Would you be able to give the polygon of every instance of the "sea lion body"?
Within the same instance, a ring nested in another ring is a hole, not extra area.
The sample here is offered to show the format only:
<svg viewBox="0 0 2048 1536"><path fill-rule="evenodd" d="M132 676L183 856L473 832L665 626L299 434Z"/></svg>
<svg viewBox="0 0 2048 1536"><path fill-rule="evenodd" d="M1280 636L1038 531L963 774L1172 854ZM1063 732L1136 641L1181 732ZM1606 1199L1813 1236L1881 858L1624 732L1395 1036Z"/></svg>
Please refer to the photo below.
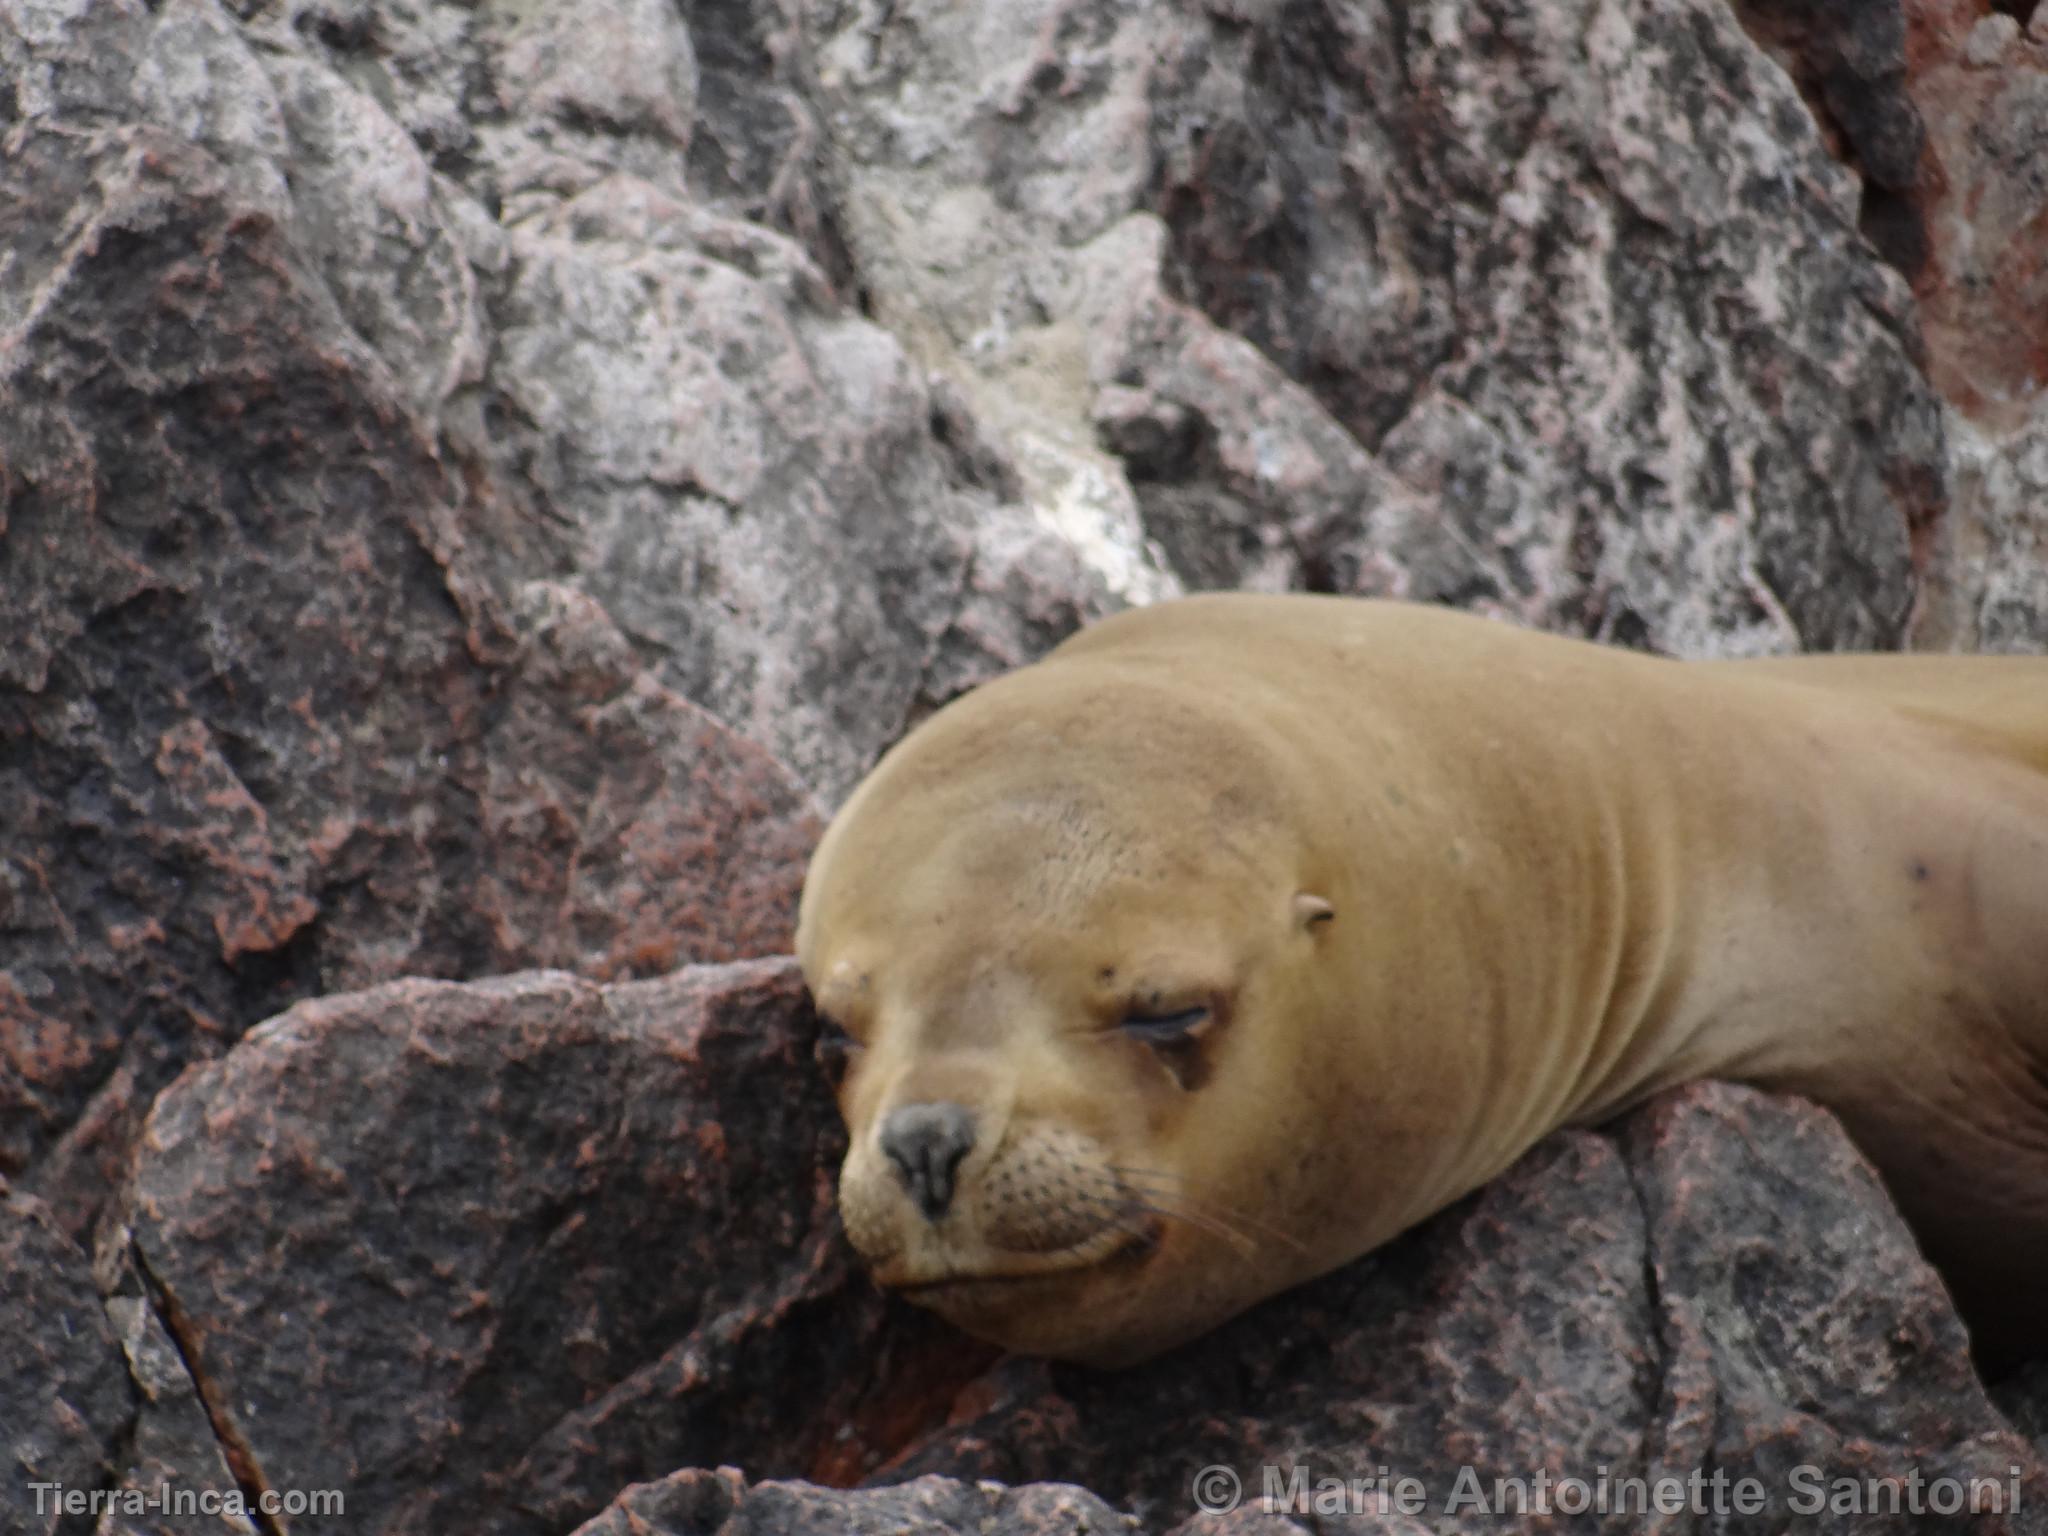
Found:
<svg viewBox="0 0 2048 1536"><path fill-rule="evenodd" d="M1554 1127L1598 1122L1665 1086L1713 1074L1807 1094L1833 1107L1884 1174L1985 1339L2038 1344L2048 1260L2048 658L1898 658L1682 663L1529 632L1442 610L1358 600L1237 595L1190 599L1118 615L939 712L888 755L833 820L807 880L797 944L819 1005L863 1043L840 1095L852 1139L840 1191L849 1234L882 1279L1006 1346L1114 1365L1145 1357L1382 1242L1494 1176Z"/></svg>

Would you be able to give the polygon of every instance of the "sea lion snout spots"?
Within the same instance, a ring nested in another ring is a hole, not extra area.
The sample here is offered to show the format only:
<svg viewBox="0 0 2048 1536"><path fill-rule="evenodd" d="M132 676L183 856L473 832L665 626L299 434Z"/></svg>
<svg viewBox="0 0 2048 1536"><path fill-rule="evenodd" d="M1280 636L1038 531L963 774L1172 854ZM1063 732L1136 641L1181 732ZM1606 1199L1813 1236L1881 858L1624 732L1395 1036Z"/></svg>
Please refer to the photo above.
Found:
<svg viewBox="0 0 2048 1536"><path fill-rule="evenodd" d="M1889 1182L1980 1338L2048 1344L2037 1302L2048 1254L2048 658L1886 657L1683 663L1542 635L1438 609L1337 598L1229 596L1188 599L1116 616L937 712L890 752L838 812L812 860L798 922L798 954L821 1007L850 1028L838 1099L850 1133L839 1198L847 1235L878 1280L1006 1347L1114 1366L1143 1359L1379 1244L1498 1174L1552 1128L1604 1119L1666 1086L1717 1073L1807 1095L1832 1107Z"/></svg>

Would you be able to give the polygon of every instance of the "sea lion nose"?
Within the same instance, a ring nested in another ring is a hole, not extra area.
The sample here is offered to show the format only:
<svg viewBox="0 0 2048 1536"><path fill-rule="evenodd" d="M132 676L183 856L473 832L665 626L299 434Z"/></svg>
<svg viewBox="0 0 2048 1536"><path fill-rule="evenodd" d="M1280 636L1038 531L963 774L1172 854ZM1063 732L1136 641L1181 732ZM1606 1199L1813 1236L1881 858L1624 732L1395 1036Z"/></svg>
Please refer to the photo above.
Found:
<svg viewBox="0 0 2048 1536"><path fill-rule="evenodd" d="M955 1170L974 1145L976 1126L972 1113L955 1102L909 1104L891 1111L880 1130L879 1145L894 1165L901 1181L928 1221L936 1221L945 1214L953 1198Z"/></svg>

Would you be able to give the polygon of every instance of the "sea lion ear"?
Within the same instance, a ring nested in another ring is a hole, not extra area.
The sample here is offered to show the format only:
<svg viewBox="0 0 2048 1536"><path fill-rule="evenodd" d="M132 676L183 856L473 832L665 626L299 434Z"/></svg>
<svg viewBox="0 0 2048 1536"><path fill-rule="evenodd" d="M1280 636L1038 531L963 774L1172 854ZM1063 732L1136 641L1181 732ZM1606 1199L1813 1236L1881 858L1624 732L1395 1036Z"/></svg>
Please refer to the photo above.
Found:
<svg viewBox="0 0 2048 1536"><path fill-rule="evenodd" d="M1328 901L1305 890L1293 898L1293 911L1296 922L1304 929L1312 929L1333 919L1335 915L1334 909Z"/></svg>

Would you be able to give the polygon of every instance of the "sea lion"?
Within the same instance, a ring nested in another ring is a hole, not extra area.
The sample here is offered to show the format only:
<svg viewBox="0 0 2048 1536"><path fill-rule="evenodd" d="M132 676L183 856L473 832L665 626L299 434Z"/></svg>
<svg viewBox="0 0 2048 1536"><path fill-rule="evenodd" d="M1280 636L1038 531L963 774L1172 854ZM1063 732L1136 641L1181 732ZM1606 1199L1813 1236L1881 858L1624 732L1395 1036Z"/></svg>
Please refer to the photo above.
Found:
<svg viewBox="0 0 2048 1536"><path fill-rule="evenodd" d="M1832 1107L1883 1173L1980 1335L2000 1348L2040 1344L2048 1260L2048 658L1871 657L1685 663L1517 629L1444 609L1353 599L1212 594L1120 614L942 709L888 753L831 822L807 874L797 948L821 1013L847 1036L841 1209L848 1235L879 1280L1010 1349L1109 1365L1137 1362L1375 1246L1493 1177L1554 1127L1600 1122L1662 1088L1710 1074L1806 1094Z"/></svg>

